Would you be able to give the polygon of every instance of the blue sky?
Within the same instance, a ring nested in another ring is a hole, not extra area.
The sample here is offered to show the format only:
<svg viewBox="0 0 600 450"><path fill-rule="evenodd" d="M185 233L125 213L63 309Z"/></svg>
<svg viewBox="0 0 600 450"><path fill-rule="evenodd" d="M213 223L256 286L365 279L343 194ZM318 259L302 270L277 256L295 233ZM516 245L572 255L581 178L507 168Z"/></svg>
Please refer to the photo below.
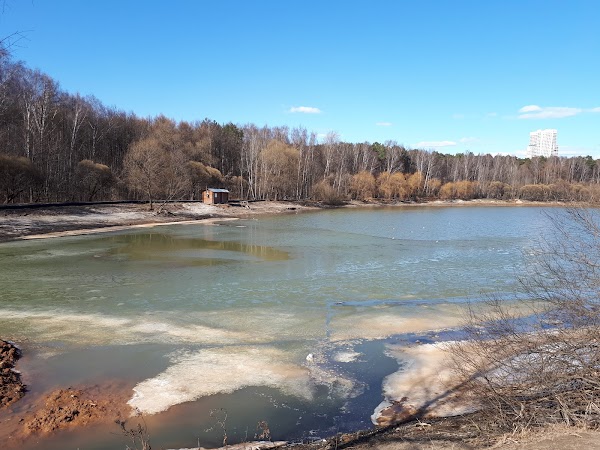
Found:
<svg viewBox="0 0 600 450"><path fill-rule="evenodd" d="M342 140L354 142L394 140L409 147L434 148L445 153L463 152L524 154L530 130L557 128L560 155L600 155L600 0L541 1L515 0L314 1L308 0L251 1L57 0L5 0L0 20L0 36L21 30L26 36L13 51L15 57L55 78L65 91L98 97L103 103L146 117L162 114L177 120L201 120L207 117L218 122L303 126L322 135L335 130Z"/></svg>

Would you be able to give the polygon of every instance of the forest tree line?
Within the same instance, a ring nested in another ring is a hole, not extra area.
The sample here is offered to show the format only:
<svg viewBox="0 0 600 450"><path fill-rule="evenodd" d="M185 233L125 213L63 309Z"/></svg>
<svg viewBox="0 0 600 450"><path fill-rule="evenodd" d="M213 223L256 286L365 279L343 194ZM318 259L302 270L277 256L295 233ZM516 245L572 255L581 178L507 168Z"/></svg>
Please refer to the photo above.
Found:
<svg viewBox="0 0 600 450"><path fill-rule="evenodd" d="M221 124L208 119L195 122L176 122L163 116L144 118L104 105L94 97L64 92L52 77L12 59L8 53L0 48L0 203L14 203L140 199L155 200L200 199L202 191L208 187L228 188L232 198L255 200L313 200L334 204L350 199L403 201L429 199L475 199L579 200L594 201L600 198L600 164L591 157L561 157L522 159L514 156L462 154L450 155L422 149L408 149L394 141L353 143L343 142L335 132L321 137L303 128L273 127L250 124Z"/></svg>

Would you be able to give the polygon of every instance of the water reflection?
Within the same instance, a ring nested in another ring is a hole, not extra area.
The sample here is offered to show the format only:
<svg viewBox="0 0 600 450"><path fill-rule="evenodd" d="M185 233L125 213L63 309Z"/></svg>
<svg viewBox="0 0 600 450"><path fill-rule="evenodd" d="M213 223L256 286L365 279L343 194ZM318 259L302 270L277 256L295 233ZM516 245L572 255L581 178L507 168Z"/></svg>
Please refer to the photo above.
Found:
<svg viewBox="0 0 600 450"><path fill-rule="evenodd" d="M208 265L223 264L229 260L280 261L290 258L288 253L271 247L236 241L218 240L210 240L198 238L182 237L160 233L138 233L115 236L107 239L109 243L116 246L108 252L108 256L119 257L125 256L129 261L141 261L161 264L169 261L181 265Z"/></svg>

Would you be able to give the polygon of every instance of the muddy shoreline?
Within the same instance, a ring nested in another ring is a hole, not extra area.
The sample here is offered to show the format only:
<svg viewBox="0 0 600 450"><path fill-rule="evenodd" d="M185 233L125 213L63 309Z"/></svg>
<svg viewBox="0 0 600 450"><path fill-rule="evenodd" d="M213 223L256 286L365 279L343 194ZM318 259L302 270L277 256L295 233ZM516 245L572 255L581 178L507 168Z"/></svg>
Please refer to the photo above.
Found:
<svg viewBox="0 0 600 450"><path fill-rule="evenodd" d="M45 205L38 208L5 208L0 210L0 243L23 239L34 239L80 235L119 231L133 228L195 223L208 223L228 219L252 218L257 216L312 211L335 208L387 207L391 206L406 207L461 207L484 206L566 206L562 202L526 202L518 200L504 201L497 200L443 201L437 200L429 202L364 202L354 201L335 207L315 203L299 202L273 202L267 201L253 202L243 205L207 205L197 202L170 203L161 209L150 210L146 204L108 204L49 207Z"/></svg>
<svg viewBox="0 0 600 450"><path fill-rule="evenodd" d="M22 239L33 239L90 234L115 231L138 227L148 227L181 223L208 223L217 220L253 217L257 215L289 213L304 210L313 210L318 208L293 203L281 202L256 202L247 206L213 205L187 203L171 203L161 209L150 210L147 204L136 204L64 206L19 209L7 208L0 210L0 242L4 242Z"/></svg>

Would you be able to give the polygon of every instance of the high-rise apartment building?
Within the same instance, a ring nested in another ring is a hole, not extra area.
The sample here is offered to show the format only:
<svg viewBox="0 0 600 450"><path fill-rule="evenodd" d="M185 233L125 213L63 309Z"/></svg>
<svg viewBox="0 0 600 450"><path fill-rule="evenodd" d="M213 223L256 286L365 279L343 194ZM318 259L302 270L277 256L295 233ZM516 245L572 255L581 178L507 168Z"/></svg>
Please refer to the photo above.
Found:
<svg viewBox="0 0 600 450"><path fill-rule="evenodd" d="M557 129L547 129L543 130L531 131L529 144L527 148L526 155L529 158L540 156L550 157L551 156L558 156L557 135Z"/></svg>

